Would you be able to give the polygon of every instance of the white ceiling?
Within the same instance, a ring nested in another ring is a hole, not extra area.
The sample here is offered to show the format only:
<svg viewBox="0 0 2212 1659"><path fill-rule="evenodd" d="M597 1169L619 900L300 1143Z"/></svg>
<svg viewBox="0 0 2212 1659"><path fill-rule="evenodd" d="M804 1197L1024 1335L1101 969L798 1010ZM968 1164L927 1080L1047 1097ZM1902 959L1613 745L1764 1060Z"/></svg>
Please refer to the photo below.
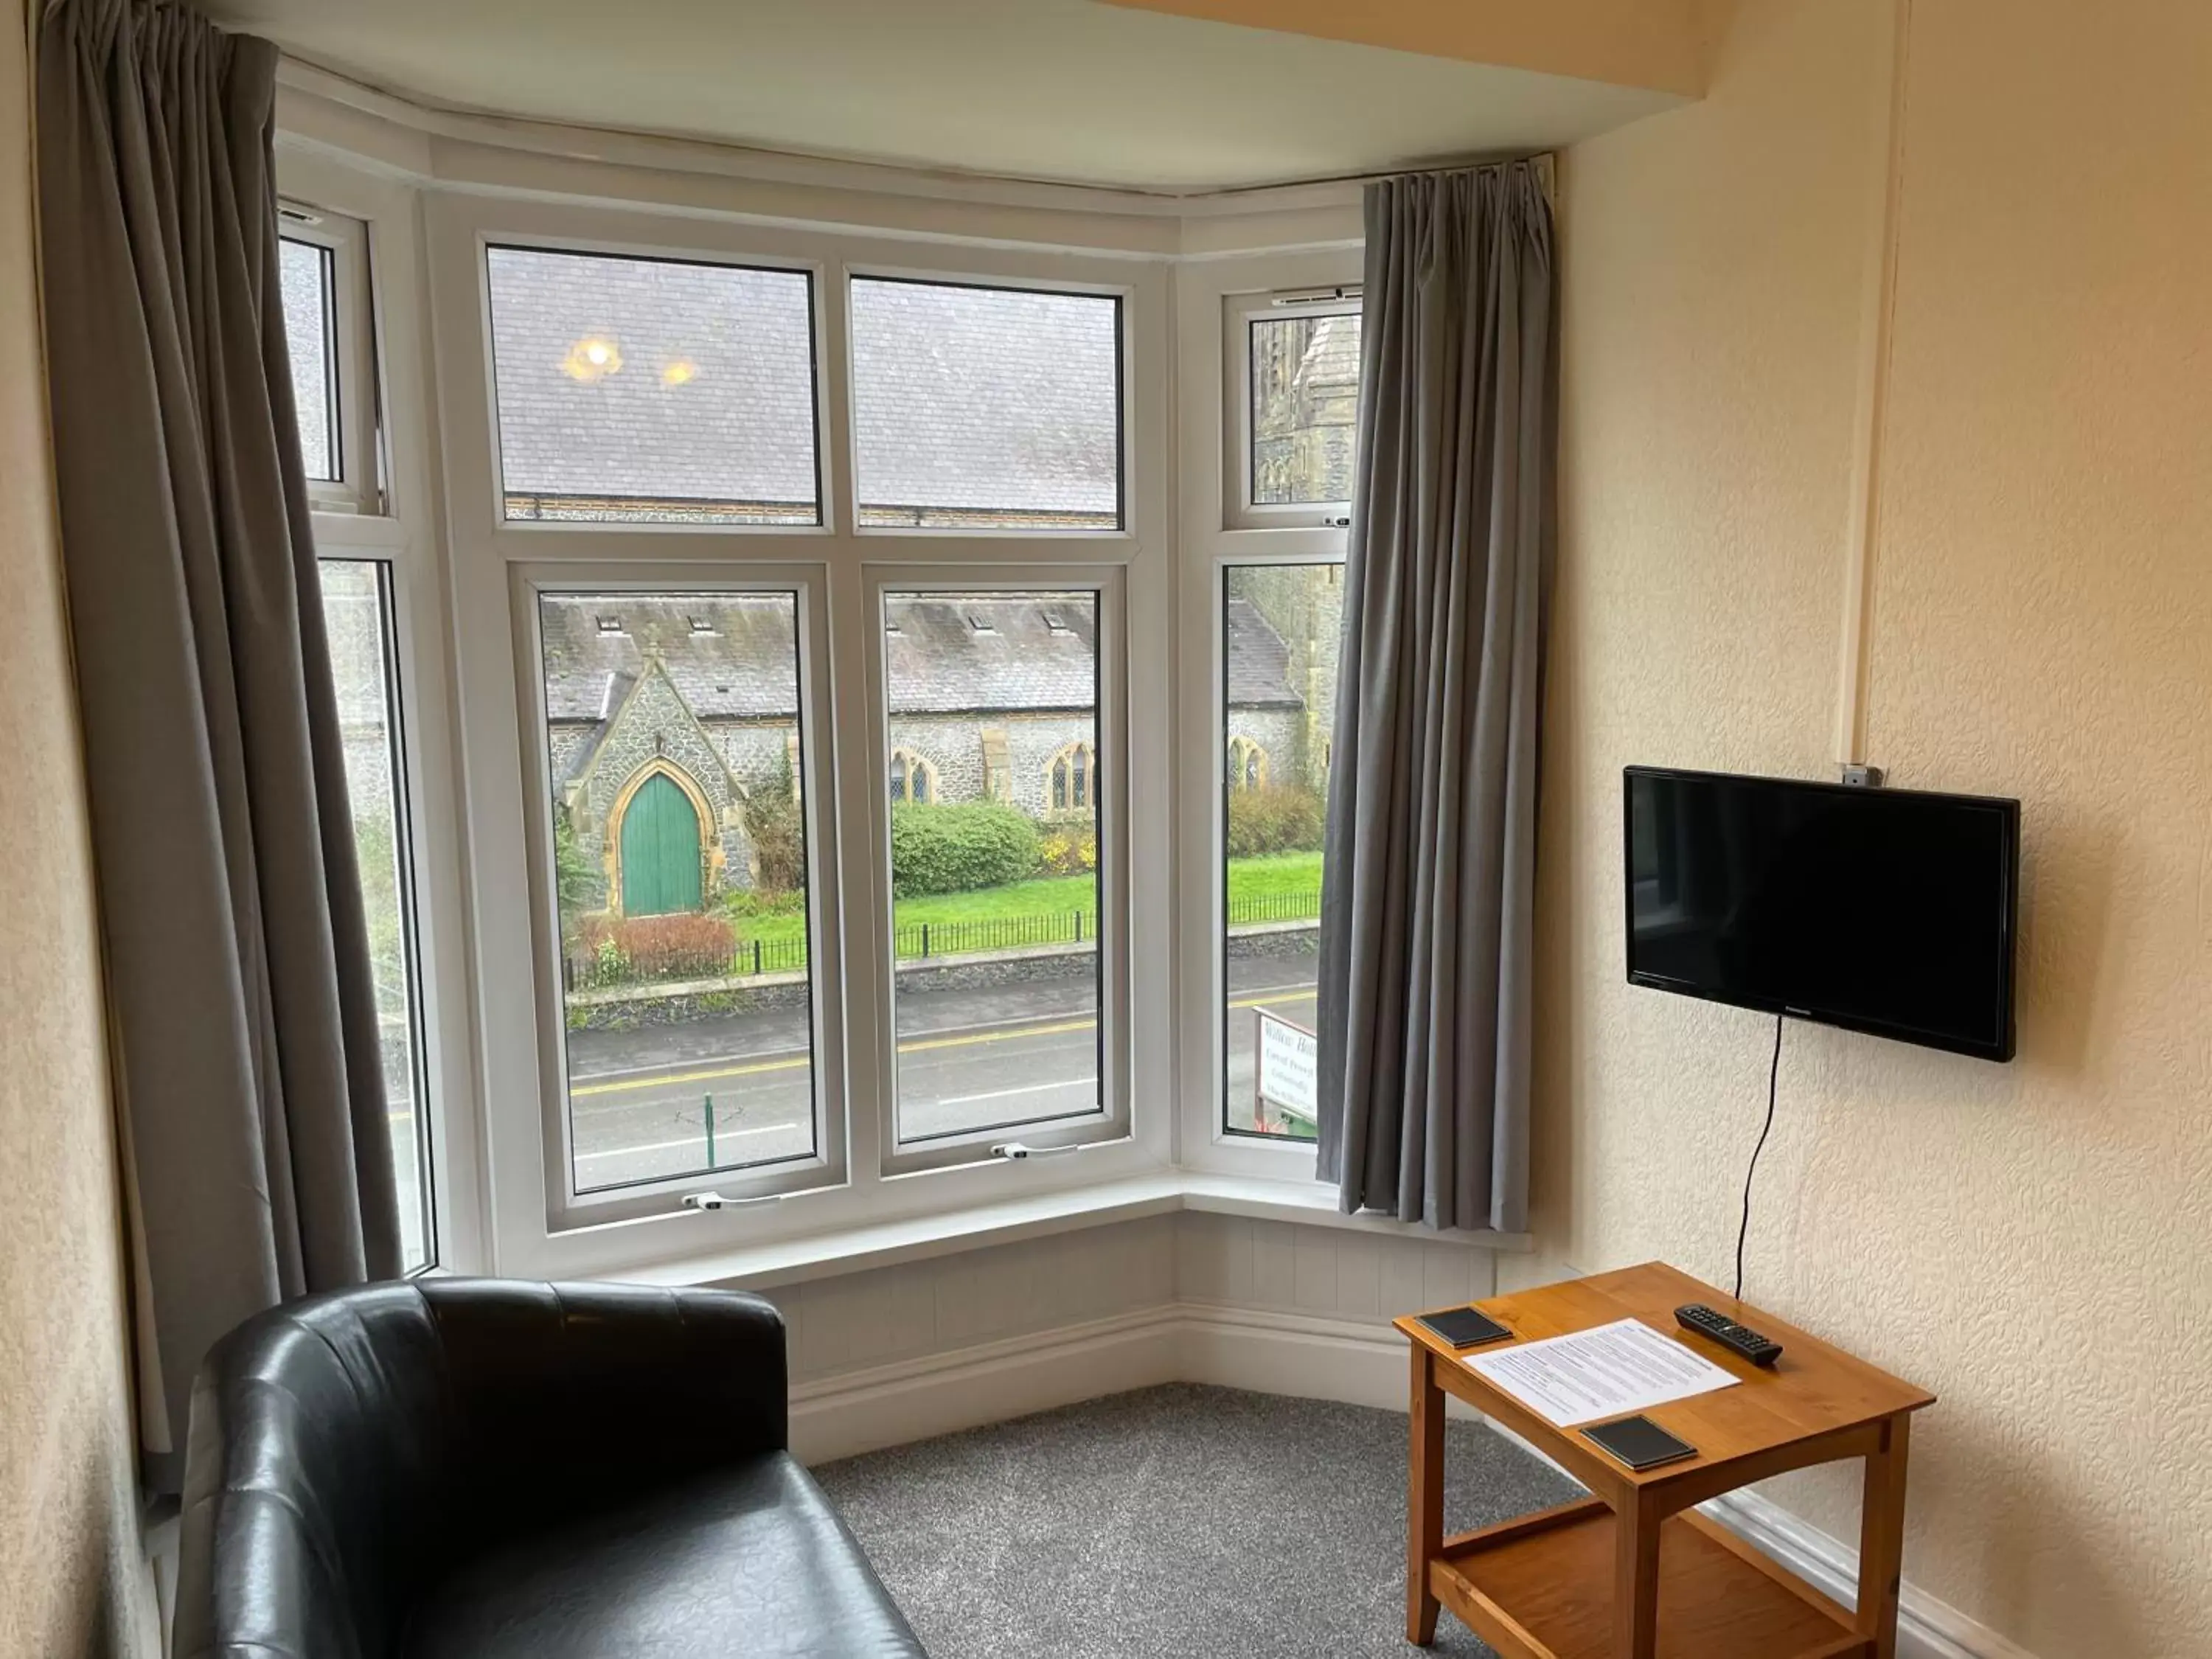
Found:
<svg viewBox="0 0 2212 1659"><path fill-rule="evenodd" d="M218 21L270 37L295 56L398 95L447 108L988 174L1181 191L1285 182L1567 143L1680 101L1662 92L1072 0L202 0Z"/></svg>

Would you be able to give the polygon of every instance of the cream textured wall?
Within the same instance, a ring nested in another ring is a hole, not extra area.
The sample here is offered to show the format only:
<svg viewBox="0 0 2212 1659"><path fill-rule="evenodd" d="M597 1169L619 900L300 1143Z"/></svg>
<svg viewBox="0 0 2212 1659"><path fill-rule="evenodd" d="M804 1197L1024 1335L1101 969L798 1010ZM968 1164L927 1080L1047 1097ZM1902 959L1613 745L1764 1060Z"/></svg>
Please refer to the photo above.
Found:
<svg viewBox="0 0 2212 1659"><path fill-rule="evenodd" d="M26 4L9 0L0 15L0 611L7 633L0 652L0 849L5 849L7 901L0 908L0 1657L50 1659L155 1652L139 1546L124 1346L118 1211L90 880L90 854L51 499L32 251Z"/></svg>
<svg viewBox="0 0 2212 1659"><path fill-rule="evenodd" d="M2212 9L2177 0L1917 0L1906 29L1895 296L1879 458L1868 660L1869 756L1902 785L2014 793L2025 803L2021 1055L2003 1068L1799 1024L1788 1030L1778 1125L1761 1172L1746 1293L1935 1389L1942 1398L1916 1435L1907 1578L2046 1659L2212 1653ZM1768 1021L1624 986L1618 894L1620 766L1650 761L1822 776L1832 764L1865 276L1880 241L1866 208L1887 162L1876 117L1891 84L1887 0L1745 0L1703 103L1575 148L1564 167L1567 343L1560 610L1547 756L1539 1226L1547 1266L1596 1268L1657 1255L1726 1282L1737 1188L1763 1106ZM1779 1485L1775 1495L1839 1536L1856 1538L1851 1485L1823 1475Z"/></svg>

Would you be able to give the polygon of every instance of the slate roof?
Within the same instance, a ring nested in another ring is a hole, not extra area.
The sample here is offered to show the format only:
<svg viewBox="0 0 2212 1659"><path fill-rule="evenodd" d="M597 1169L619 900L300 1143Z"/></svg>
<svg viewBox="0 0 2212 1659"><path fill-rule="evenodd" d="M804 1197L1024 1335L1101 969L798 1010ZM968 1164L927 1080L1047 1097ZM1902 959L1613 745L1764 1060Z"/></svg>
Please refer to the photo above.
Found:
<svg viewBox="0 0 2212 1659"><path fill-rule="evenodd" d="M629 685L644 671L647 650L658 650L666 674L693 713L702 719L789 718L796 713L795 604L775 595L658 598L617 595L549 597L540 602L540 620L549 716L555 722L597 721L619 707ZM602 632L601 620L619 623L617 632ZM696 632L695 621L711 625L712 633Z"/></svg>
<svg viewBox="0 0 2212 1659"><path fill-rule="evenodd" d="M701 720L787 719L795 714L793 602L772 596L649 597L612 595L549 597L539 607L549 717L557 724L596 723L617 708L653 649L685 702ZM1040 711L1089 708L1096 699L1096 599L1089 594L1009 596L933 593L887 599L885 648L892 711L903 715L996 709ZM1247 600L1229 604L1229 700L1237 707L1303 707L1287 680L1287 652L1280 638ZM601 620L620 623L619 631L601 631ZM694 620L711 623L713 632L696 632Z"/></svg>
<svg viewBox="0 0 2212 1659"><path fill-rule="evenodd" d="M889 701L895 714L927 714L991 709L1066 709L1091 708L1097 701L1096 598L1091 594L1042 595L1017 600L939 593L886 599L884 641Z"/></svg>
<svg viewBox="0 0 2212 1659"><path fill-rule="evenodd" d="M805 274L497 246L488 252L500 444L505 487L509 495L583 498L602 504L635 501L781 504L767 516L811 523L817 518L812 320ZM931 508L1039 514L1111 525L1118 516L1118 305L1111 297L860 279L852 284L854 428L860 502L875 510ZM574 354L586 341L613 349L607 365L580 364Z"/></svg>
<svg viewBox="0 0 2212 1659"><path fill-rule="evenodd" d="M1304 701L1290 684L1288 649L1283 639L1249 599L1231 599L1224 606L1226 701L1231 708L1303 708Z"/></svg>
<svg viewBox="0 0 2212 1659"><path fill-rule="evenodd" d="M790 503L800 522L814 522L816 495L811 318L805 274L495 246L488 252L500 444L505 487L509 493ZM611 343L620 367L581 381L564 368L579 342Z"/></svg>
<svg viewBox="0 0 2212 1659"><path fill-rule="evenodd" d="M1118 511L1118 304L1106 296L979 289L863 278L853 282L854 413L859 500L868 506L931 506L1093 514L1112 522Z"/></svg>

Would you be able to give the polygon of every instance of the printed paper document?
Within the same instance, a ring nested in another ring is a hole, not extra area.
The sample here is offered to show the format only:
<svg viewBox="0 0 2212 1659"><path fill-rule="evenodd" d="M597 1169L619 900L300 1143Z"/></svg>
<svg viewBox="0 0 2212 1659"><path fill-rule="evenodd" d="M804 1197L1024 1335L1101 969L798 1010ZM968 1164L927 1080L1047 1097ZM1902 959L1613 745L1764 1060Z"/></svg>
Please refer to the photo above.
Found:
<svg viewBox="0 0 2212 1659"><path fill-rule="evenodd" d="M1637 1411L1735 1384L1741 1380L1638 1320L1629 1318L1594 1328L1468 1357L1464 1364L1557 1425L1565 1427Z"/></svg>

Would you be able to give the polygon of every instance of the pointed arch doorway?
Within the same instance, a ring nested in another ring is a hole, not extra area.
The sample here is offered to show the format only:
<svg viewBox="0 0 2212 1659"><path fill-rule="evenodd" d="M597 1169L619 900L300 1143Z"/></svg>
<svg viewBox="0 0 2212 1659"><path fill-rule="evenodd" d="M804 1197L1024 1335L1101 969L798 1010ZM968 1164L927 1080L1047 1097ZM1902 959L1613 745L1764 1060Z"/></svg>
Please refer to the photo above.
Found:
<svg viewBox="0 0 2212 1659"><path fill-rule="evenodd" d="M686 792L667 774L657 771L639 785L623 813L620 844L622 910L633 916L698 910L702 902L702 839L698 814Z"/></svg>

